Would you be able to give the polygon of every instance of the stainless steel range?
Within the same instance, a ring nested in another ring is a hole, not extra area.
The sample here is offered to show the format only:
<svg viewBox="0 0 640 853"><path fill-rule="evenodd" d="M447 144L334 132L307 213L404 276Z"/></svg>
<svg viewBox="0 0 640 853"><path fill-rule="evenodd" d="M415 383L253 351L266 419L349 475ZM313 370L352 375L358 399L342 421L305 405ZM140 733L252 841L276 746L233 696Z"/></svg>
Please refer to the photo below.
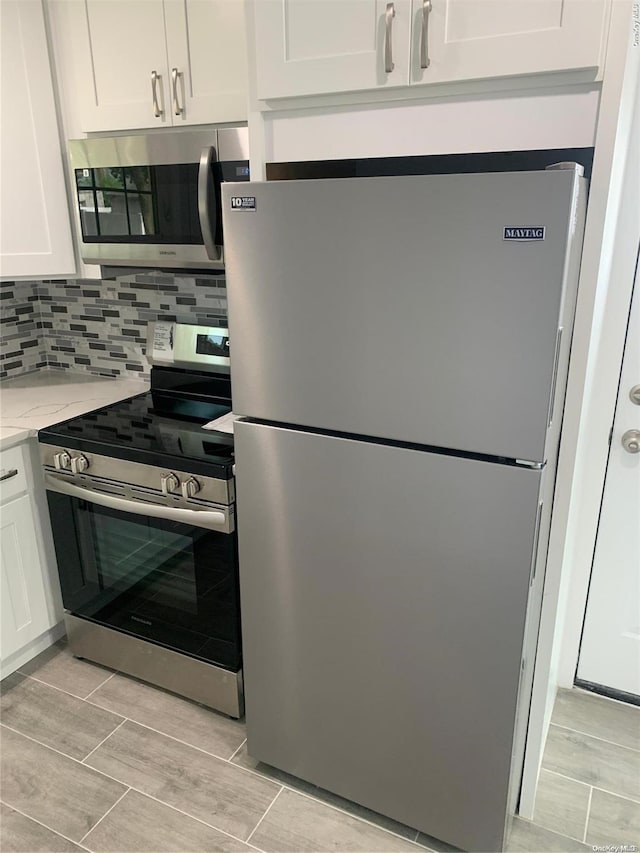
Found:
<svg viewBox="0 0 640 853"><path fill-rule="evenodd" d="M243 698L232 434L202 426L232 411L227 330L170 323L151 324L148 349L152 363L150 392L45 429L39 436L70 646L74 654L114 668L193 699L237 718L243 714Z"/></svg>

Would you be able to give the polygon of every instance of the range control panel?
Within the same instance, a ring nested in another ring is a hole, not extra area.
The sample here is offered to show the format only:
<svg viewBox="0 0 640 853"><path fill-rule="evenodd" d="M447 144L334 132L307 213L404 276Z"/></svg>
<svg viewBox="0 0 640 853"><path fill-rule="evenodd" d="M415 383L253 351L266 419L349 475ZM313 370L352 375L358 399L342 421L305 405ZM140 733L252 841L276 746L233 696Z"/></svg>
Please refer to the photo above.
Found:
<svg viewBox="0 0 640 853"><path fill-rule="evenodd" d="M167 321L157 321L148 325L147 354L151 364L167 367L189 367L199 370L210 370L214 372L228 372L230 363L229 356L229 334L226 328L209 327L176 323Z"/></svg>

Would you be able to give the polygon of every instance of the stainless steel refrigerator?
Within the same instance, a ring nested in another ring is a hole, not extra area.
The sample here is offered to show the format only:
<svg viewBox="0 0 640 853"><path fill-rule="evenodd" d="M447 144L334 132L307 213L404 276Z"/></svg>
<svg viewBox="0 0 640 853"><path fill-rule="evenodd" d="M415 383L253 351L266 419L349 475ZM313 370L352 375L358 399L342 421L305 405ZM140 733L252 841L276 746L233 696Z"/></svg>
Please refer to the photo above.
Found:
<svg viewBox="0 0 640 853"><path fill-rule="evenodd" d="M245 417L236 426L237 499L248 750L250 755L465 850L498 851L518 795L575 302L586 192L579 168L565 165L544 171L225 184L223 198L234 411Z"/></svg>

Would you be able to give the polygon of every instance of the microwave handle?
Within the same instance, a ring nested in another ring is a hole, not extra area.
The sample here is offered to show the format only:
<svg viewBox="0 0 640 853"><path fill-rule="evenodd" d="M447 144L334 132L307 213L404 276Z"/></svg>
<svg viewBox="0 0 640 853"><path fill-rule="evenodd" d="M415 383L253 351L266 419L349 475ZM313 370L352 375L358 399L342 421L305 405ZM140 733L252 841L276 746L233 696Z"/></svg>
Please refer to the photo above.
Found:
<svg viewBox="0 0 640 853"><path fill-rule="evenodd" d="M154 517L183 523L215 531L228 533L230 520L225 512L218 510L194 510L186 508L168 506L132 500L96 491L45 473L45 483L47 488L53 491L89 502L101 506L146 517Z"/></svg>
<svg viewBox="0 0 640 853"><path fill-rule="evenodd" d="M198 179L198 209L203 241L209 258L213 260L220 260L220 247L215 244L215 234L217 227L217 211L214 197L212 204L211 181L211 164L216 158L216 148L212 146L203 149L200 160Z"/></svg>

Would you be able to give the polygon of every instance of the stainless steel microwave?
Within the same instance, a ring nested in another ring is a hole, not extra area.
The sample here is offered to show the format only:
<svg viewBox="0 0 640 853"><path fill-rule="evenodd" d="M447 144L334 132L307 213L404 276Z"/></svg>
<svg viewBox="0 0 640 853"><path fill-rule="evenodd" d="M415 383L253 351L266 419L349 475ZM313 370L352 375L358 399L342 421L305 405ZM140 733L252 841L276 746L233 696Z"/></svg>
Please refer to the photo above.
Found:
<svg viewBox="0 0 640 853"><path fill-rule="evenodd" d="M82 260L89 263L167 268L219 269L224 267L224 257L221 210L221 183L226 180L236 181L249 180L248 143L248 128L219 129L89 138L69 141L68 148L74 183Z"/></svg>

